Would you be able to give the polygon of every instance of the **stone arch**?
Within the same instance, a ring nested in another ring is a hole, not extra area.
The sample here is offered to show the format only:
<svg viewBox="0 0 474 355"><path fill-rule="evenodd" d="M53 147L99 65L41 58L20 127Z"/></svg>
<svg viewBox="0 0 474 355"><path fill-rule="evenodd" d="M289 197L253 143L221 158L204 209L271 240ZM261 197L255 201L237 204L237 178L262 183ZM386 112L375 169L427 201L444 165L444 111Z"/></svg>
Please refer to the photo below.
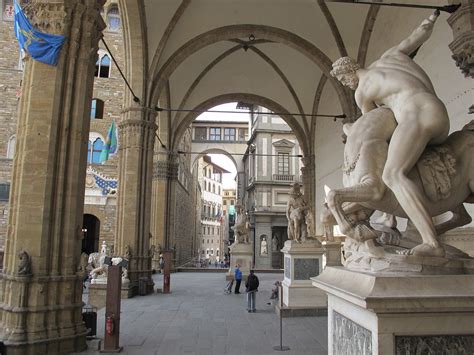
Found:
<svg viewBox="0 0 474 355"><path fill-rule="evenodd" d="M198 153L193 152L192 154L191 163L193 167L194 167L199 158L203 157L207 154L220 154L224 155L230 159L233 163L236 168L237 171L241 171L243 168L242 163L235 158L232 154L223 149L219 148L211 148L209 149L203 150L202 152Z"/></svg>
<svg viewBox="0 0 474 355"><path fill-rule="evenodd" d="M284 113L281 116L293 131L305 156L309 153L310 139L299 125L294 116L289 113L286 109L276 102L265 97L253 94L239 93L231 93L217 96L209 99L203 102L193 109L196 111L204 111L221 104L232 102L243 101L268 108L269 109L274 112ZM184 133L186 129L200 113L198 112L190 112L183 118L175 129L175 134L172 143L172 150L176 149L177 145Z"/></svg>
<svg viewBox="0 0 474 355"><path fill-rule="evenodd" d="M168 80L177 67L183 63L186 58L209 45L222 41L233 40L231 39L247 37L250 32L257 38L271 41L281 43L296 50L307 57L316 64L327 77L337 93L344 113L349 117L354 116L356 112L350 92L341 85L338 81L331 77L329 73L332 67L332 62L320 49L310 42L299 36L291 32L278 28L270 26L250 24L241 24L220 27L201 34L188 41L172 54L159 70L154 71L150 74L149 95L147 102L150 106L154 106L159 100Z"/></svg>
<svg viewBox="0 0 474 355"><path fill-rule="evenodd" d="M144 8L141 0L119 0L119 11L121 15L125 58L125 75L136 96L140 99L142 106L145 102L146 96L146 82L145 78L148 66L147 41L145 17ZM124 108L129 107L133 105L133 98L128 90L124 90Z"/></svg>

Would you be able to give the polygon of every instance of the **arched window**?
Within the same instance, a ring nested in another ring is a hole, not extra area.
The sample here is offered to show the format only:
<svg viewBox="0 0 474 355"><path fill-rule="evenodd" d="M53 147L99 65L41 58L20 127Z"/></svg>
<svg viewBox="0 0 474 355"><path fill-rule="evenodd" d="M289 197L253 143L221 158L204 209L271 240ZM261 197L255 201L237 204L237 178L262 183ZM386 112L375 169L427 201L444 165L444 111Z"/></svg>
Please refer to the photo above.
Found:
<svg viewBox="0 0 474 355"><path fill-rule="evenodd" d="M102 150L104 144L102 139L100 138L96 138L93 142L89 139L88 146L88 160L87 158L88 163L97 164L101 163L100 162L100 157Z"/></svg>
<svg viewBox="0 0 474 355"><path fill-rule="evenodd" d="M108 29L111 31L117 31L120 29L121 23L120 15L118 7L116 4L112 4L109 9L107 13L107 19Z"/></svg>
<svg viewBox="0 0 474 355"><path fill-rule="evenodd" d="M7 158L9 159L13 159L15 150L16 138L16 136L14 135L10 137L7 148Z"/></svg>
<svg viewBox="0 0 474 355"><path fill-rule="evenodd" d="M8 21L13 21L14 17L14 7L13 0L4 0L3 3L2 11L3 17L2 15L3 20Z"/></svg>
<svg viewBox="0 0 474 355"><path fill-rule="evenodd" d="M96 77L105 78L109 78L110 76L111 61L110 56L108 53L102 50L99 50L98 59L96 63L95 75Z"/></svg>
<svg viewBox="0 0 474 355"><path fill-rule="evenodd" d="M94 99L92 100L91 109L91 118L94 119L102 119L103 117L104 107L104 103L102 100L98 99Z"/></svg>

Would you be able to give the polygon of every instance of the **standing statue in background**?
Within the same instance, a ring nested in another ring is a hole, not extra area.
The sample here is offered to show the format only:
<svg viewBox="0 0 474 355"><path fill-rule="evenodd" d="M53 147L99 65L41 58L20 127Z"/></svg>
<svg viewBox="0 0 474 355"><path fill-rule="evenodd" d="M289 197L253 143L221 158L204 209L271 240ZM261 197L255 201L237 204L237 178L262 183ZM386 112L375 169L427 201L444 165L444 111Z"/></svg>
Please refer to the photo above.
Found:
<svg viewBox="0 0 474 355"><path fill-rule="evenodd" d="M260 252L261 255L268 255L268 251L267 242L265 237L263 237L261 241L261 245Z"/></svg>
<svg viewBox="0 0 474 355"><path fill-rule="evenodd" d="M299 183L293 183L291 189L289 193L290 197L286 209L286 216L288 220L288 239L298 241L305 240L307 231L305 220L308 207L301 192Z"/></svg>
<svg viewBox="0 0 474 355"><path fill-rule="evenodd" d="M331 74L343 84L355 90L355 99L363 115L379 107L385 107L392 111L397 124L391 136L382 177L383 181L394 194L403 209L420 233L424 243L412 248L411 254L423 256L444 256L444 250L439 243L433 222L427 208L427 202L419 187L408 178L408 174L415 165L427 145L438 145L446 140L449 130L449 120L446 108L437 96L428 75L410 58L431 35L435 21L439 15L438 10L422 23L411 35L396 46L386 51L381 57L367 68L360 68L356 62L348 57L339 58L334 64ZM348 170L346 174L357 165L357 158L352 161L344 161Z"/></svg>
<svg viewBox="0 0 474 355"><path fill-rule="evenodd" d="M249 244L249 230L250 232L248 217L243 211L242 205L238 204L236 206L236 217L235 224L233 228L235 236L235 242L236 244L240 243Z"/></svg>

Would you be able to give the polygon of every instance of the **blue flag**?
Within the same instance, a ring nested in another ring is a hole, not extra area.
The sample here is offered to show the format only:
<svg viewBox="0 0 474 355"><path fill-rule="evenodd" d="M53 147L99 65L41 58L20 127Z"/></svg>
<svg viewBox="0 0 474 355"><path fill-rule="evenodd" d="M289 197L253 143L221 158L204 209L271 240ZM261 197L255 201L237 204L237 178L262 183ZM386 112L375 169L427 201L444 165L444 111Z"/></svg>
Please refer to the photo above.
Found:
<svg viewBox="0 0 474 355"><path fill-rule="evenodd" d="M106 141L104 146L103 147L100 157L100 163L104 163L109 159L109 155L116 153L117 149L117 138L115 122L113 121L108 131Z"/></svg>
<svg viewBox="0 0 474 355"><path fill-rule="evenodd" d="M65 40L65 37L60 35L55 35L43 33L35 29L28 20L19 4L15 1L14 6L15 10L14 19L14 31L20 45L31 57L40 62L55 66L59 58L61 47Z"/></svg>

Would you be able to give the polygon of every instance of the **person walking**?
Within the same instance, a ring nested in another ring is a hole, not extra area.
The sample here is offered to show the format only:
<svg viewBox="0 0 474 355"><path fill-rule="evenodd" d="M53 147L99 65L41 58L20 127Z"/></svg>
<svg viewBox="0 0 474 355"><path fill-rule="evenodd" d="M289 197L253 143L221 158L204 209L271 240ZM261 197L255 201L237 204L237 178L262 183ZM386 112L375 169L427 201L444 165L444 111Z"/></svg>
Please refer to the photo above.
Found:
<svg viewBox="0 0 474 355"><path fill-rule="evenodd" d="M258 290L259 284L259 280L257 276L255 275L253 270L250 270L250 273L247 279L245 286L246 286L247 298L247 310L249 313L252 312L256 313L256 293Z"/></svg>
<svg viewBox="0 0 474 355"><path fill-rule="evenodd" d="M235 289L234 293L237 294L241 293L240 292L240 286L242 278L242 273L240 269L240 264L237 264L235 267L235 277L234 277L236 281Z"/></svg>

